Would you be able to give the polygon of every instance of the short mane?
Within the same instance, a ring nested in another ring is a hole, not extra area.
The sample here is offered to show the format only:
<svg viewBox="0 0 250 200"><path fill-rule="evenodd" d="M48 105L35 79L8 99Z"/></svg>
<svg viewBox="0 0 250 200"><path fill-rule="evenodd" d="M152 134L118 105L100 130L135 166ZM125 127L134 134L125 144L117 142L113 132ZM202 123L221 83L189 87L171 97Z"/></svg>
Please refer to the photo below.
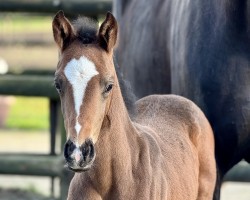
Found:
<svg viewBox="0 0 250 200"><path fill-rule="evenodd" d="M86 17L78 17L77 19L72 22L74 29L76 32L78 39L84 44L88 44L93 43L97 41L98 26L98 22L96 20Z"/></svg>

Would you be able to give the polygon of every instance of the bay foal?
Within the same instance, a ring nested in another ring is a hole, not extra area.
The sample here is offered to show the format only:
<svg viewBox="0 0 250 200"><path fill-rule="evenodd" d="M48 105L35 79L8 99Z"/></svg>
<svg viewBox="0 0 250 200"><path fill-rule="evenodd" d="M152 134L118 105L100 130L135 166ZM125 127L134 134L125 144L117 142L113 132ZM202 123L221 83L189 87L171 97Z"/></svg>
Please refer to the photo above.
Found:
<svg viewBox="0 0 250 200"><path fill-rule="evenodd" d="M55 41L59 48L59 60L55 76L55 85L60 95L62 108L67 134L67 141L65 145L64 154L68 167L73 171L77 172L71 182L68 195L68 200L99 200L103 199L124 200L151 200L172 199L183 200L212 199L216 176L215 168L213 132L205 116L195 104L184 98L172 95L152 95L139 100L135 104L136 113L132 121L129 115L121 93L113 61L113 49L117 39L118 24L112 14L108 13L99 30L96 24L87 19L80 19L72 25L60 10L53 20L53 32Z"/></svg>

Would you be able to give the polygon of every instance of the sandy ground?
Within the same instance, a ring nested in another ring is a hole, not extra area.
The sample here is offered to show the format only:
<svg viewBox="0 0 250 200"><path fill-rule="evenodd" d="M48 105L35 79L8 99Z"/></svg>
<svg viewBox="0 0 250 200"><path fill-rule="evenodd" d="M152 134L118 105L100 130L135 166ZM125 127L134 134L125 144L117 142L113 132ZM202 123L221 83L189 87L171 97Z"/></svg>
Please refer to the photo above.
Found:
<svg viewBox="0 0 250 200"><path fill-rule="evenodd" d="M250 183L246 183L232 182L225 182L222 187L221 200L250 200Z"/></svg>
<svg viewBox="0 0 250 200"><path fill-rule="evenodd" d="M0 188L16 188L30 191L36 193L36 195L29 193L25 198L26 192L22 192L15 190L8 191L4 190L0 190L0 200L39 200L51 196L51 179L46 177L20 176L14 176L0 175ZM16 131L0 130L0 152L22 152L49 153L49 133L46 131L34 132ZM221 200L250 200L250 183L229 182L225 182L222 187ZM54 195L58 197L59 191L59 181L57 178L55 181L55 190ZM43 195L43 196L37 195L37 193Z"/></svg>

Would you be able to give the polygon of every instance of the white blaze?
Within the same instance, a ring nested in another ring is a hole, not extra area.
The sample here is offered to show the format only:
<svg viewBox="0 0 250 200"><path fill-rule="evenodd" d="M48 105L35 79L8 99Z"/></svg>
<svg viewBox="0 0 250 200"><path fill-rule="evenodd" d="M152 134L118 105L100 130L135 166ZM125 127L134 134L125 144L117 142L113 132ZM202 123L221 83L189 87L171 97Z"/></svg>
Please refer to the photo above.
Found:
<svg viewBox="0 0 250 200"><path fill-rule="evenodd" d="M83 56L78 59L80 60L74 59L73 59L69 62L67 64L64 70L65 75L68 80L72 86L73 90L73 96L75 105L76 119L75 129L77 134L78 135L81 129L81 125L79 124L78 119L80 112L80 107L81 107L85 92L88 83L91 79L93 77L98 74L94 63L84 56Z"/></svg>

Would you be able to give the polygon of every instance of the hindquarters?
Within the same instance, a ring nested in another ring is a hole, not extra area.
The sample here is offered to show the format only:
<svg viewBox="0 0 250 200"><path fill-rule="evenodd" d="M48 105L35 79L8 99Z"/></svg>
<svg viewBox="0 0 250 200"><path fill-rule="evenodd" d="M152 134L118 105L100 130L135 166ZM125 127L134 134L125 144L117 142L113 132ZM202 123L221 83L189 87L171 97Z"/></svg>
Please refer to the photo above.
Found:
<svg viewBox="0 0 250 200"><path fill-rule="evenodd" d="M149 126L157 133L156 137L166 158L166 169L171 171L166 172L170 178L170 186L173 192L171 195L175 199L175 191L179 189L175 182L178 180L178 184L190 189L190 184L193 185L197 184L196 189L192 188L196 195L195 199L204 200L212 199L216 180L216 168L214 152L214 141L212 129L206 118L200 109L193 103L185 98L173 95L152 95L139 100L136 104L138 112L137 121L142 124ZM186 191L180 190L182 192Z"/></svg>

